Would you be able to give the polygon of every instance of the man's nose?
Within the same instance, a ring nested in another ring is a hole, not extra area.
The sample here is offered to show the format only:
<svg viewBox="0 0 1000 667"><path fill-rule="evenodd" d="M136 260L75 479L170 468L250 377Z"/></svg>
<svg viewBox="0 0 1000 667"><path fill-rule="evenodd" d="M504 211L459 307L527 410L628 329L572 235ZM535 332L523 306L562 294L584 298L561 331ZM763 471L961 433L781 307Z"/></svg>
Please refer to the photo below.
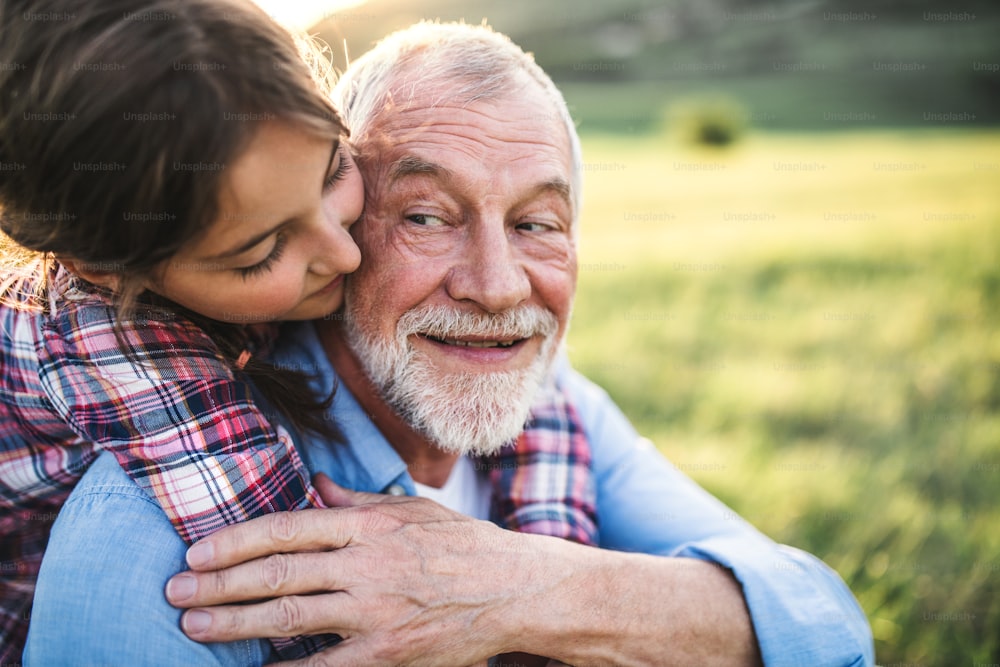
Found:
<svg viewBox="0 0 1000 667"><path fill-rule="evenodd" d="M456 262L448 274L447 288L450 298L461 301L472 301L485 311L498 313L516 306L529 298L531 294L531 283L523 265L524 260L502 218L474 224L464 239L463 247L455 254Z"/></svg>

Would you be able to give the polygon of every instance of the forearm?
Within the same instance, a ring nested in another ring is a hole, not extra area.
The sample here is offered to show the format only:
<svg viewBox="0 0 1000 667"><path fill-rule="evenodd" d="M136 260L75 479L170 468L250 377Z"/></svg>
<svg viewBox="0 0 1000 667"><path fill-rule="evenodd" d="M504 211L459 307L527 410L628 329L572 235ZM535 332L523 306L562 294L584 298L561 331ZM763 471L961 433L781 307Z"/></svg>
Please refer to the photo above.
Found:
<svg viewBox="0 0 1000 667"><path fill-rule="evenodd" d="M475 664L493 655L518 652L550 657L573 665L758 664L756 641L740 587L727 570L698 559L639 555L587 547L559 539L504 530L488 522L469 519L426 500L355 493L326 482L324 501L337 509L273 514L218 531L187 553L193 571L174 578L166 592L175 605L207 612L212 622L199 630L183 625L197 641L231 641L240 638L334 632L348 640L328 652L329 664ZM233 603L270 599L245 606Z"/></svg>
<svg viewBox="0 0 1000 667"><path fill-rule="evenodd" d="M103 454L89 469L61 510L50 537L35 594L25 665L44 667L51 665L235 665L262 664L271 654L268 642L242 641L224 644L201 645L186 638L178 625L180 612L168 605L162 594L165 580L182 568L186 546L158 506L120 469L111 454Z"/></svg>
<svg viewBox="0 0 1000 667"><path fill-rule="evenodd" d="M708 562L684 558L667 558L594 549L538 536L518 536L531 545L522 556L522 566L529 570L518 577L524 580L523 594L504 611L509 634L517 639L516 649L555 658L572 665L691 665L759 665L760 659L750 617L739 585L728 571Z"/></svg>

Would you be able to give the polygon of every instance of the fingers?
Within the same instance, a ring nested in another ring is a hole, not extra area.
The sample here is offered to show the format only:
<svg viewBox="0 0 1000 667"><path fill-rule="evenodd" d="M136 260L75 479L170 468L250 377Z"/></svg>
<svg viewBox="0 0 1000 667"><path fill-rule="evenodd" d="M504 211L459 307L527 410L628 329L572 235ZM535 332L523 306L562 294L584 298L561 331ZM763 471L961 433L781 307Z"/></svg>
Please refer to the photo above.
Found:
<svg viewBox="0 0 1000 667"><path fill-rule="evenodd" d="M165 593L169 602L176 607L187 608L241 602L281 596L322 592L335 592L342 589L342 583L335 581L329 573L342 570L341 565L345 565L339 554L326 552L295 554L277 554L217 571L201 572L183 572L171 578L166 585Z"/></svg>
<svg viewBox="0 0 1000 667"><path fill-rule="evenodd" d="M268 663L276 667L323 667L369 665L376 662L354 639L347 639L335 646L308 657L297 660L274 663Z"/></svg>
<svg viewBox="0 0 1000 667"><path fill-rule="evenodd" d="M329 507L350 507L364 504L385 502L395 497L381 494L361 492L348 489L337 484L323 473L318 473L313 477L312 481L325 504Z"/></svg>
<svg viewBox="0 0 1000 667"><path fill-rule="evenodd" d="M309 657L293 661L270 663L275 667L322 667L347 666L351 667L375 664L400 664L396 662L387 662L385 658L379 659L374 656L371 649L370 643L356 638L351 638L343 641L337 645ZM406 664L464 664L459 662L446 663L441 661L441 656L437 656L435 662L429 662L424 655L425 660L420 662ZM468 666L471 667L488 667L489 659L484 659ZM512 662L499 662L500 665L517 665L523 667L520 663Z"/></svg>
<svg viewBox="0 0 1000 667"><path fill-rule="evenodd" d="M240 524L225 527L193 545L187 552L187 562L190 569L202 571L228 567L274 553L302 551L338 549L349 543L354 521L346 513L328 509L314 509L295 512L280 512L256 518Z"/></svg>
<svg viewBox="0 0 1000 667"><path fill-rule="evenodd" d="M346 634L349 630L341 626L337 619L345 617L343 608L348 596L338 593L309 596L289 596L249 605L211 607L207 609L200 608L189 610L182 615L181 626L187 637L200 642L225 642L245 639L287 637L303 634L318 634L325 633Z"/></svg>
<svg viewBox="0 0 1000 667"><path fill-rule="evenodd" d="M342 487L334 483L328 476L323 473L318 473L312 477L312 483L318 492L322 500L327 507L334 507L343 506L342 499L343 498L339 491Z"/></svg>
<svg viewBox="0 0 1000 667"><path fill-rule="evenodd" d="M413 498L352 491L337 485L325 475L319 474L314 478L321 497L331 508L275 513L223 528L193 545L188 551L186 557L188 566L194 570L218 569L273 553L341 548L350 542L351 537L359 527L361 516L337 511L337 508L347 508L378 504L390 505L415 502Z"/></svg>

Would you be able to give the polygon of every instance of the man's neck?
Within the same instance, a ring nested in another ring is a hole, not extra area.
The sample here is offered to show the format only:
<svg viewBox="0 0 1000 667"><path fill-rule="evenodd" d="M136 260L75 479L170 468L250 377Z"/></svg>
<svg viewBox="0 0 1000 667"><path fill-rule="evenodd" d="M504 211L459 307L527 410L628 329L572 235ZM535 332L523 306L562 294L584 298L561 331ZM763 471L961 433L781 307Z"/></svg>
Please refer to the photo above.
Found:
<svg viewBox="0 0 1000 667"><path fill-rule="evenodd" d="M445 484L459 455L444 452L410 427L382 398L378 390L368 378L363 367L347 343L340 323L334 320L316 320L315 326L328 358L342 382L350 391L371 420L407 465L410 475L415 481L428 486L439 488Z"/></svg>

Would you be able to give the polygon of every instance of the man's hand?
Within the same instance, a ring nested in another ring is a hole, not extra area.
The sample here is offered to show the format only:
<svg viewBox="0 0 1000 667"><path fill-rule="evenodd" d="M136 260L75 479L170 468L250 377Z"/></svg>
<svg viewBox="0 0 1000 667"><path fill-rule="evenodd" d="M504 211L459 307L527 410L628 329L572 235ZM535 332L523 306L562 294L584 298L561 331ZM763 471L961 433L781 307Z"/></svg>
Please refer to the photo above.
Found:
<svg viewBox="0 0 1000 667"><path fill-rule="evenodd" d="M336 632L345 641L323 654L337 664L472 664L509 649L500 636L504 607L514 603L519 591L515 580L521 555L510 544L518 535L461 515L428 500L352 492L336 485L323 475L315 483L329 509L276 513L223 529L191 546L186 557L192 570L173 577L166 586L167 599L175 606L192 609L183 615L182 628L191 639L204 642ZM213 606L256 600L252 605Z"/></svg>
<svg viewBox="0 0 1000 667"><path fill-rule="evenodd" d="M314 482L329 508L272 514L220 530L189 548L187 559L192 571L176 575L167 584L167 598L176 607L190 608L181 619L186 635L201 642L328 633L340 634L345 641L296 665L482 665L490 656L518 651L551 656L569 664L666 665L714 664L755 665L761 660L741 588L729 572L709 562L606 551L543 536L520 534L460 515L428 500L351 492L321 477ZM521 657L506 664L523 664Z"/></svg>

